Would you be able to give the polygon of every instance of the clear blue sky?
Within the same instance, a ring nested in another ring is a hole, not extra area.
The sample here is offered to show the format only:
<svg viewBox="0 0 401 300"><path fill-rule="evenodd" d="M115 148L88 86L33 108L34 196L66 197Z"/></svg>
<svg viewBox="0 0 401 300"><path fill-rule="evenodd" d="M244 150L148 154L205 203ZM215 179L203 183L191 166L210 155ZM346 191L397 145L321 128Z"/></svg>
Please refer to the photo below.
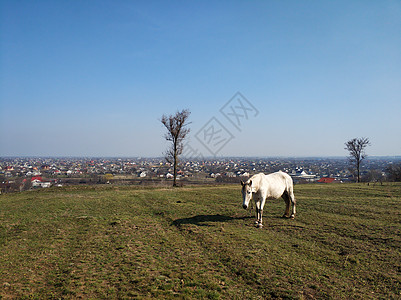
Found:
<svg viewBox="0 0 401 300"><path fill-rule="evenodd" d="M179 109L187 108L192 111L190 145L204 155L211 155L195 136L212 117L219 121L233 137L217 154L223 156L345 156L344 142L354 137L369 137L372 144L366 151L371 155L401 155L401 1L378 1L107 1L0 1L0 156L161 156L167 145L163 139L164 129L160 122L161 115L174 113ZM240 131L219 111L239 90L259 113L242 119Z"/></svg>

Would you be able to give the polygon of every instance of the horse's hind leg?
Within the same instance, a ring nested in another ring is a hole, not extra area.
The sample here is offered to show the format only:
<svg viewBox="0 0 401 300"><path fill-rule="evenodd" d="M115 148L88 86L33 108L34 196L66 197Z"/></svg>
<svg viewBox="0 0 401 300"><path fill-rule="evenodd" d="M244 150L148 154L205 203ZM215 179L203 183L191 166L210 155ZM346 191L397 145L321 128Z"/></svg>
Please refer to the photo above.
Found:
<svg viewBox="0 0 401 300"><path fill-rule="evenodd" d="M293 193L293 189L290 189L289 194L289 198L292 204L292 212L290 218L294 219L295 218L296 210L296 200Z"/></svg>
<svg viewBox="0 0 401 300"><path fill-rule="evenodd" d="M282 196L283 200L284 199L286 206L285 211L283 217L283 218L287 218L289 217L290 203L290 198L287 192L285 191Z"/></svg>

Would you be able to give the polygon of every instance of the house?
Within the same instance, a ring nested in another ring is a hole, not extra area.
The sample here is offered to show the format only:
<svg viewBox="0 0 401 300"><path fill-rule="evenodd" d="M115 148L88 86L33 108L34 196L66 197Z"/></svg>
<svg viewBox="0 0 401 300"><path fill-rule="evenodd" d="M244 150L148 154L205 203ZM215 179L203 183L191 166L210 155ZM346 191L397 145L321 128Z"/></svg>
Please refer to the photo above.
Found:
<svg viewBox="0 0 401 300"><path fill-rule="evenodd" d="M47 188L51 186L51 183L49 182L43 182L43 181L42 177L38 176L31 178L31 183L33 188Z"/></svg>
<svg viewBox="0 0 401 300"><path fill-rule="evenodd" d="M320 178L317 182L320 183L331 183L335 181L335 178L325 177Z"/></svg>
<svg viewBox="0 0 401 300"><path fill-rule="evenodd" d="M296 170L292 171L293 172L289 174L293 179L294 181L298 181L302 180L310 182L312 182L316 180L316 175L311 174L307 174L304 170L300 169Z"/></svg>
<svg viewBox="0 0 401 300"><path fill-rule="evenodd" d="M31 178L31 182L35 181L42 182L42 180L43 180L41 176L35 176Z"/></svg>
<svg viewBox="0 0 401 300"><path fill-rule="evenodd" d="M61 173L61 171L57 169L56 168L53 172L53 175L60 175Z"/></svg>

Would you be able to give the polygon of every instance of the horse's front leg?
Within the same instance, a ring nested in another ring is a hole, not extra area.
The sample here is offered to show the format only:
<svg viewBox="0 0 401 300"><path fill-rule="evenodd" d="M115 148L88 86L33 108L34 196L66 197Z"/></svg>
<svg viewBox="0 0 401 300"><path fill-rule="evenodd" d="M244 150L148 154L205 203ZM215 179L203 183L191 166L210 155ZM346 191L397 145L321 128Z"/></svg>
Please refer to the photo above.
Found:
<svg viewBox="0 0 401 300"><path fill-rule="evenodd" d="M259 213L258 222L256 226L258 228L262 228L263 226L262 221L263 223L262 217L263 219L263 209L265 204L265 200L263 197L259 203L260 205L259 209Z"/></svg>
<svg viewBox="0 0 401 300"><path fill-rule="evenodd" d="M259 224L260 216L260 202L258 198L256 201L255 199L255 204L256 210L255 208L256 214L256 219L255 223L256 225Z"/></svg>

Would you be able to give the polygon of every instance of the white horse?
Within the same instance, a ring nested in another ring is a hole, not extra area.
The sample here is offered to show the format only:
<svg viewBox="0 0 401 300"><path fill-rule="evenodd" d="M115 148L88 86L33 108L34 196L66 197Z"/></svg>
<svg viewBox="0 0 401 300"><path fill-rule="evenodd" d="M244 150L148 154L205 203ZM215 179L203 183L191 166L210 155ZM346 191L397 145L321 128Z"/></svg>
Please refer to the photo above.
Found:
<svg viewBox="0 0 401 300"><path fill-rule="evenodd" d="M241 181L243 201L243 208L247 209L250 201L253 197L256 207L256 217L257 219L255 223L258 228L263 228L262 222L263 210L267 198L268 199L277 199L281 197L283 198L286 204L286 208L283 217L294 218L296 211L296 201L293 192L293 182L291 177L287 174L281 171L266 175L262 173L257 174L253 176L245 182ZM290 203L292 203L292 212L289 217Z"/></svg>

